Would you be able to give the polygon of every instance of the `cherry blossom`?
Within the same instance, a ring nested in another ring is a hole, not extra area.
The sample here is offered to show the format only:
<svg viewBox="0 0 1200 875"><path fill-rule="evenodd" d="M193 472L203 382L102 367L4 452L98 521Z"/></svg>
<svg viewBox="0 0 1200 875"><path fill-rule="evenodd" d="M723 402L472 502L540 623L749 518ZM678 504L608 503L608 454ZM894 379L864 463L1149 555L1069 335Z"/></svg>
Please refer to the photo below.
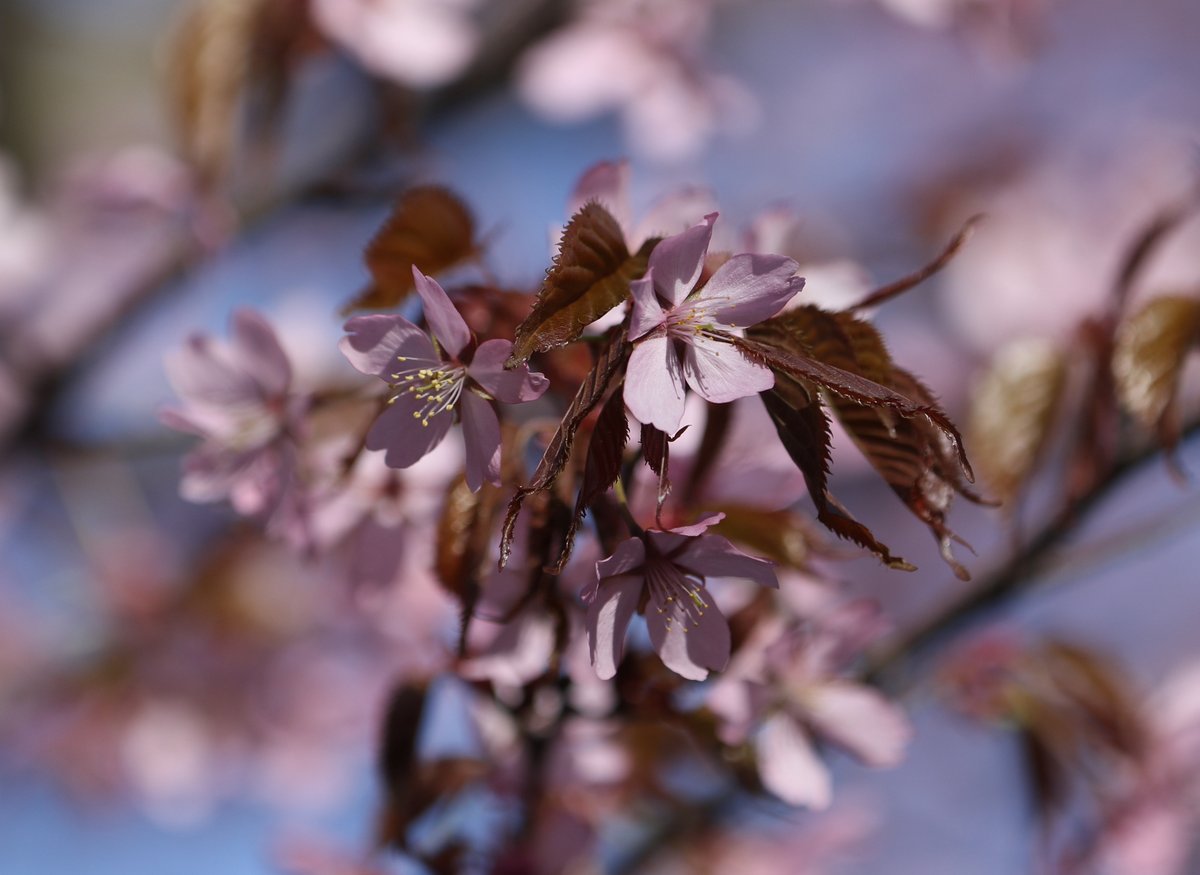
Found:
<svg viewBox="0 0 1200 875"><path fill-rule="evenodd" d="M733 332L775 315L803 286L804 280L795 276L798 265L788 257L744 253L730 258L701 286L700 282L716 216L715 212L682 233L663 240L652 252L645 277L630 284L633 302L629 335L636 345L630 357L625 394L627 408L639 421L671 434L678 429L684 410L685 384L711 403L725 403L769 389L775 384L771 369L751 361L727 342Z"/></svg>
<svg viewBox="0 0 1200 875"><path fill-rule="evenodd" d="M744 554L723 537L704 533L724 517L718 513L695 524L662 531L652 530L623 542L612 555L596 564L597 581L583 596L589 604L587 627L593 662L601 679L613 678L623 654L627 627L635 612L644 613L653 646L666 666L687 679L704 680L710 670L724 670L730 656L730 635L727 621L717 608L705 584L707 578L725 577L746 578L772 588L779 586L771 563Z"/></svg>
<svg viewBox="0 0 1200 875"><path fill-rule="evenodd" d="M433 450L445 438L458 410L463 427L467 482L476 492L485 481L499 485L500 433L498 420L489 398L512 404L538 399L549 385L545 377L524 365L507 371L503 366L513 350L511 341L494 338L476 346L468 327L439 283L413 268L416 287L423 302L432 337L401 316L379 314L349 319L340 349L357 370L385 379L390 391L388 405L367 434L366 448L386 451L387 465L406 469Z"/></svg>
<svg viewBox="0 0 1200 875"><path fill-rule="evenodd" d="M202 444L185 459L180 491L187 500L205 502L228 498L237 512L245 515L268 514L276 524L286 525L298 511L299 494L295 484L296 452L294 441L301 428L306 399L292 391L292 367L269 322L251 310L238 310L231 316L232 341L226 344L201 334L191 336L184 348L169 356L166 363L168 378L183 401L183 407L160 410L160 417L167 426L201 436Z"/></svg>
<svg viewBox="0 0 1200 875"><path fill-rule="evenodd" d="M739 659L709 696L709 705L722 719L721 738L732 745L751 741L756 751L760 778L767 789L788 803L824 810L833 799L830 773L814 748L818 737L839 746L867 765L886 768L900 763L913 732L903 712L873 689L843 676L846 657L859 650L879 629L877 611L868 602L848 602L829 612L815 626L786 625L780 620L763 623L739 653Z"/></svg>

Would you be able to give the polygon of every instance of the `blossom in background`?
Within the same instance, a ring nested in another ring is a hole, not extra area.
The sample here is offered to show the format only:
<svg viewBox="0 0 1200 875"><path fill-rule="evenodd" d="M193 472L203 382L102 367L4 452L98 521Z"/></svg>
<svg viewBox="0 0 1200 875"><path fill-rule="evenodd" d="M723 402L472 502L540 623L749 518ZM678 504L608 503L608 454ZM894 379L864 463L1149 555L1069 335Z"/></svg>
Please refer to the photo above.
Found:
<svg viewBox="0 0 1200 875"><path fill-rule="evenodd" d="M630 166L627 160L598 162L587 169L580 177L568 200L568 215L573 215L589 202L597 202L605 207L622 228L629 250L634 253L649 239L655 236L679 233L716 209L715 197L709 189L693 186L684 186L668 193L655 201L640 220L635 220L630 201Z"/></svg>
<svg viewBox="0 0 1200 875"><path fill-rule="evenodd" d="M249 310L236 310L231 319L232 341L223 344L206 335L193 335L182 349L166 359L167 376L183 403L182 408L161 410L160 419L170 427L201 436L202 444L185 458L180 491L187 500L205 502L228 498L236 511L245 515L267 514L274 525L290 526L299 511L300 495L295 483L296 453L295 442L308 400L292 391L292 367L271 326L261 315Z"/></svg>
<svg viewBox="0 0 1200 875"><path fill-rule="evenodd" d="M461 74L476 54L480 36L478 28L471 15L477 0L313 0L313 17L319 29L354 55L372 72L411 87L430 88L445 84Z"/></svg>
<svg viewBox="0 0 1200 875"><path fill-rule="evenodd" d="M733 332L773 316L803 287L804 280L795 276L798 265L794 260L781 256L744 253L728 259L699 289L695 289L701 277L717 214L712 214L682 233L661 241L651 254L645 277L630 284L633 302L629 336L636 344L629 360L625 392L626 405L636 419L671 434L677 430L684 411L685 383L710 403L724 403L761 392L775 385L772 370L750 360L727 342Z"/></svg>
<svg viewBox="0 0 1200 875"><path fill-rule="evenodd" d="M580 4L576 18L524 52L516 73L519 95L537 112L556 122L573 122L617 111L634 151L660 161L676 161L694 154L720 129L747 127L757 114L755 99L733 78L710 71L708 44L715 3L711 0L589 0Z"/></svg>
<svg viewBox="0 0 1200 875"><path fill-rule="evenodd" d="M652 644L666 666L687 679L704 680L710 670L723 670L729 660L731 643L728 624L705 585L706 578L746 578L772 588L779 587L772 563L741 553L724 537L704 534L707 529L725 517L718 513L694 524L662 531L652 530L620 543L613 555L597 563L595 586L583 594L589 605L587 628L592 659L600 678L612 678L622 657L627 627L636 611L644 612Z"/></svg>
<svg viewBox="0 0 1200 875"><path fill-rule="evenodd" d="M754 743L760 780L769 791L789 803L823 810L831 803L832 793L830 772L815 750L816 737L831 742L871 767L890 767L900 763L913 732L902 710L871 688L842 676L847 661L877 635L880 627L878 612L870 603L859 601L842 604L814 622L811 627L772 621L762 624L739 652L737 660L709 695L708 706L723 720L720 736L728 744Z"/></svg>
<svg viewBox="0 0 1200 875"><path fill-rule="evenodd" d="M456 409L460 413L464 435L467 483L475 491L486 481L499 485L500 426L489 397L508 404L538 399L548 387L548 379L524 365L507 371L503 366L513 350L511 340L491 339L475 347L469 328L440 285L414 268L413 273L432 337L401 316L383 314L351 318L344 327L348 333L339 346L345 356L361 372L377 376L390 384L389 405L371 427L366 439L367 449L386 451L387 465L406 469L433 450L448 434Z"/></svg>

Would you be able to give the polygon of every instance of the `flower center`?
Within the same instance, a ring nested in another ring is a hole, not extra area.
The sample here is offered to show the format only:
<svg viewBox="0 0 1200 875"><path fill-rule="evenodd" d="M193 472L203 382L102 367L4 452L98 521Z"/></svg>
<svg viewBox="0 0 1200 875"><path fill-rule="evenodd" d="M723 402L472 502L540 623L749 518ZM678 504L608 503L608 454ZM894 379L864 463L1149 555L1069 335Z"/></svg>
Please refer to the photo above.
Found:
<svg viewBox="0 0 1200 875"><path fill-rule="evenodd" d="M392 374L390 385L394 393L388 402L391 403L403 395L409 395L418 401L424 402L421 407L413 412L413 417L427 427L431 419L442 413L453 409L460 397L466 380L466 367L398 357L396 361L402 364L414 363Z"/></svg>
<svg viewBox="0 0 1200 875"><path fill-rule="evenodd" d="M677 619L693 627L698 626L705 611L709 606L702 596L700 584L696 579L683 573L675 564L664 558L648 558L644 568L644 577L650 598L658 613L665 615L665 623L669 628Z"/></svg>

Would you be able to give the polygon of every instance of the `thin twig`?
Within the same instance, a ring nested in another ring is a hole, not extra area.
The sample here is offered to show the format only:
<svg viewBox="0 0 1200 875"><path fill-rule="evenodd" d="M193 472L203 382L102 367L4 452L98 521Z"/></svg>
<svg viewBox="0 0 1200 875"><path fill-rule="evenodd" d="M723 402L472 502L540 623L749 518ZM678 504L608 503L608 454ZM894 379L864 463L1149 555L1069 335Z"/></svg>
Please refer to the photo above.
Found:
<svg viewBox="0 0 1200 875"><path fill-rule="evenodd" d="M1056 514L1025 546L984 579L981 584L943 608L925 622L899 638L869 661L864 673L865 679L893 694L903 693L910 689L924 664L948 643L979 622L991 611L1039 585L1050 556L1134 473L1161 456L1158 445L1147 445L1117 461L1092 489ZM1183 433L1185 440L1200 434L1200 419L1191 423Z"/></svg>

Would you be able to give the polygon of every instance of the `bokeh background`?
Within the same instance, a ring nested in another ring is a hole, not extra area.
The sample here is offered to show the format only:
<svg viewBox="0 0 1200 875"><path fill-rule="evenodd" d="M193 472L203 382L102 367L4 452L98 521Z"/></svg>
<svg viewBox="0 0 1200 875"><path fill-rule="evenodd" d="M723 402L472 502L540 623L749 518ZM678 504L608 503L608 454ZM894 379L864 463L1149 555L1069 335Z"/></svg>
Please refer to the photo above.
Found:
<svg viewBox="0 0 1200 875"><path fill-rule="evenodd" d="M598 159L630 158L636 208L683 184L711 187L727 223L744 226L768 206L794 210L809 292L843 300L926 262L970 215L985 214L968 245L941 275L877 314L896 359L924 378L961 419L979 371L1008 341L1036 336L1075 354L1075 324L1102 305L1127 244L1152 215L1194 185L1200 117L1200 6L1192 0L773 0L625 4L630 21L651 22L677 67L655 68L656 90L638 86L634 72L663 61L596 31L604 9L543 2L412 2L401 34L323 2L335 47L299 61L274 145L265 159L244 142L241 169L218 199L188 165L176 124L182 0L9 0L0 7L0 811L0 870L7 875L333 871L369 842L377 799L373 743L388 675L421 648L383 594L361 597L216 506L188 505L177 496L179 461L189 442L159 425L156 412L172 397L161 363L194 330L223 334L232 308L249 305L269 315L305 378L338 379L339 306L366 281L361 252L399 188L418 180L449 184L469 202L491 242L488 266L506 284L537 281L577 176ZM1113 657L1150 703L1200 658L1196 624L1197 492L1150 464L1112 495L1024 597L996 607L995 620L1084 642ZM905 765L881 774L837 761L839 827L795 826L846 839L836 872L1027 873L1035 823L1014 739L956 717L920 685L907 701L918 731ZM871 484L852 450L838 453L838 491L920 571L905 577L856 559L839 571L852 591L877 597L900 625L915 623L962 590L921 527ZM1134 297L1200 289L1200 221L1173 233L1139 280ZM1006 550L1010 521L998 512L963 506L952 523L979 551L967 564L986 569ZM1034 485L1028 525L1055 487ZM1200 471L1200 448L1184 443L1182 467ZM791 828L773 809L745 814ZM1187 371L1184 395L1195 397L1200 375Z"/></svg>

